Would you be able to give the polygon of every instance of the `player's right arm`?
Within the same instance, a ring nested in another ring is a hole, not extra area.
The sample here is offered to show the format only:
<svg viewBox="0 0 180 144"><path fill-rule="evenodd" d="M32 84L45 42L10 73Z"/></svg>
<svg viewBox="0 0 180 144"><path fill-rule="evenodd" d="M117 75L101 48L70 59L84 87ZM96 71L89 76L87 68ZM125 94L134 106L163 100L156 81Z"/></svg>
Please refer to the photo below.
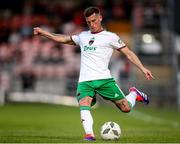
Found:
<svg viewBox="0 0 180 144"><path fill-rule="evenodd" d="M70 35L58 34L51 33L42 29L43 28L36 27L33 29L34 35L38 35L46 37L54 41L64 44L68 44L75 45L75 44L71 38L71 36Z"/></svg>
<svg viewBox="0 0 180 144"><path fill-rule="evenodd" d="M134 52L130 50L126 45L124 48L118 49L118 51L122 52L127 58L141 70L144 74L147 80L155 79L154 78L154 76L153 76L151 71L143 66L142 62L140 60Z"/></svg>

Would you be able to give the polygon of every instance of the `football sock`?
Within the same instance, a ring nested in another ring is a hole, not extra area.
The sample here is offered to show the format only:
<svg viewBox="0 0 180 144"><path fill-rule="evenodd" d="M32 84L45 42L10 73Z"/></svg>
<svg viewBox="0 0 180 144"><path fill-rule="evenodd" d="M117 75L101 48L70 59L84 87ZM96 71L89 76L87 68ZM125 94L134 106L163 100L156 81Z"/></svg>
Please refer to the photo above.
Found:
<svg viewBox="0 0 180 144"><path fill-rule="evenodd" d="M135 91L134 93L133 91L129 93L126 97L127 101L130 103L132 108L135 106L136 99L137 95Z"/></svg>
<svg viewBox="0 0 180 144"><path fill-rule="evenodd" d="M92 116L90 112L90 110L82 110L80 111L81 117L81 121L86 134L92 134L90 135L94 136L93 129L93 120Z"/></svg>

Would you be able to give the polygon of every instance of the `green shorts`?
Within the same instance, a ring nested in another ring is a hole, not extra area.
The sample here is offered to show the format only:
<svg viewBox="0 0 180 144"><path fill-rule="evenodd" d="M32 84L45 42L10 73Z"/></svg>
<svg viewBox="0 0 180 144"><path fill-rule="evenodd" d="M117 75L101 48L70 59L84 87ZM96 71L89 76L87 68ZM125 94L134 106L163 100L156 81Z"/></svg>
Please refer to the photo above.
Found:
<svg viewBox="0 0 180 144"><path fill-rule="evenodd" d="M119 100L125 98L125 96L124 94L118 86L113 78L110 78L108 79L95 80L89 81L81 82L78 84L76 96L78 101L83 98L87 96L89 96L93 98L92 106L93 105L96 103L96 96L95 98L96 93L97 93L105 99L110 100Z"/></svg>

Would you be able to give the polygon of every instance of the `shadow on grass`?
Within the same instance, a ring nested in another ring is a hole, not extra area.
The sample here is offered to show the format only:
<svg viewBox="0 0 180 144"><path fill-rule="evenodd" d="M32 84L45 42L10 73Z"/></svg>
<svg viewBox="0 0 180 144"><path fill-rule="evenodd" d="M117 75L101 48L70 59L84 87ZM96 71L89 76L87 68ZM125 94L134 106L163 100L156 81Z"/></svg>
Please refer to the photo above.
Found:
<svg viewBox="0 0 180 144"><path fill-rule="evenodd" d="M80 137L75 137L59 136L21 136L17 135L19 136L0 136L0 143L92 143L91 141L86 141L82 139L84 138ZM93 143L115 143L119 143L119 141L107 141L100 139L95 140L97 141L93 141Z"/></svg>

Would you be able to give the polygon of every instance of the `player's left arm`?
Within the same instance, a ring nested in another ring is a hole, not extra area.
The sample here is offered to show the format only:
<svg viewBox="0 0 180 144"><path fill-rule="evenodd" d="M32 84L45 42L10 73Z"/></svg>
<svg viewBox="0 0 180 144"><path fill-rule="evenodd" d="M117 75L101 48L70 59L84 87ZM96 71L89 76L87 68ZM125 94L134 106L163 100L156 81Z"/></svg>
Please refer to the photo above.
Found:
<svg viewBox="0 0 180 144"><path fill-rule="evenodd" d="M144 74L147 80L155 79L154 78L154 76L153 76L151 71L143 66L142 62L140 60L135 53L126 46L117 50L121 52L122 52L127 58L141 70Z"/></svg>

